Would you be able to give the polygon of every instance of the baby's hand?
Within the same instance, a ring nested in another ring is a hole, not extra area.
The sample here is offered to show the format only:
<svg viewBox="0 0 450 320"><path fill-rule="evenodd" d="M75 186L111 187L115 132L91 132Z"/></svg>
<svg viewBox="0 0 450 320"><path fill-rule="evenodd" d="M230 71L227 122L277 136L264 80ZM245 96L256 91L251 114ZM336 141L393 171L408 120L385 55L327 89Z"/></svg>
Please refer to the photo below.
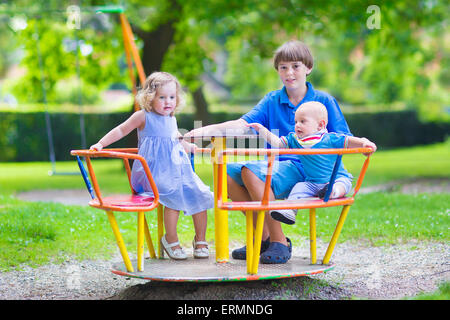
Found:
<svg viewBox="0 0 450 320"><path fill-rule="evenodd" d="M363 144L363 148L371 148L373 151L369 153L364 153L365 156L368 156L374 153L377 149L377 148L376 144L367 139L364 139Z"/></svg>
<svg viewBox="0 0 450 320"><path fill-rule="evenodd" d="M258 132L263 128L264 128L261 124L257 123L249 123L247 124L246 125L246 126L254 129Z"/></svg>
<svg viewBox="0 0 450 320"><path fill-rule="evenodd" d="M103 145L101 143L97 143L97 144L92 145L89 150L96 151L101 151L103 149Z"/></svg>

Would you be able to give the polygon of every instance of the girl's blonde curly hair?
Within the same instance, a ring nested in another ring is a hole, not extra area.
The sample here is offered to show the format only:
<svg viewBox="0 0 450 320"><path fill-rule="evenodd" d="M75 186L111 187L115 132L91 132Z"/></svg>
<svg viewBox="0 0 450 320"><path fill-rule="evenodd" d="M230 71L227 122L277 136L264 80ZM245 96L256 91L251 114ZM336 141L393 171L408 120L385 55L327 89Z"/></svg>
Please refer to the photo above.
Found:
<svg viewBox="0 0 450 320"><path fill-rule="evenodd" d="M148 76L142 88L136 95L136 100L141 108L149 112L152 110L152 103L155 97L158 88L159 88L173 81L176 85L176 106L174 111L169 116L173 116L175 111L176 111L185 104L185 99L183 90L180 83L176 77L166 72L155 72Z"/></svg>

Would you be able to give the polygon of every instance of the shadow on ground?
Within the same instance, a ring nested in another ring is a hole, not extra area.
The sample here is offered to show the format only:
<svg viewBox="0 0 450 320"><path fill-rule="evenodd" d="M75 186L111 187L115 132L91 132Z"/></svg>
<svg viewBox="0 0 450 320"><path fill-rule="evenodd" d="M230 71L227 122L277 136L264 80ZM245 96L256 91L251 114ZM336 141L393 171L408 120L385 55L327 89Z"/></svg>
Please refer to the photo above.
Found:
<svg viewBox="0 0 450 320"><path fill-rule="evenodd" d="M119 294L110 298L112 300L303 300L339 300L351 298L351 294L343 289L332 286L321 280L314 279L307 277L301 277L297 278L292 278L272 280L263 280L244 282L199 283L149 282L145 284L137 285L126 289Z"/></svg>

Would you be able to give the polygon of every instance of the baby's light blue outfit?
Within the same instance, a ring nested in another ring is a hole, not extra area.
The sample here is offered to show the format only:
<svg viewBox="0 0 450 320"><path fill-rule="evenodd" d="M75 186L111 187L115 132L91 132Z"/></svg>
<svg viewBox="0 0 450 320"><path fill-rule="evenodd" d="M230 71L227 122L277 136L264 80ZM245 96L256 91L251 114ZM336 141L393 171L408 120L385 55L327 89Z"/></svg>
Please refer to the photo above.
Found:
<svg viewBox="0 0 450 320"><path fill-rule="evenodd" d="M208 186L205 185L193 170L188 156L177 137L178 133L178 128L175 116L165 116L152 112L145 112L145 126L143 130L138 130L138 154L142 156L146 159L159 193L161 203L167 207L176 210L182 210L185 215L192 215L214 207L214 197ZM134 161L131 176L131 183L133 188L138 194L148 196L154 196L140 161Z"/></svg>
<svg viewBox="0 0 450 320"><path fill-rule="evenodd" d="M337 155L331 154L319 154L315 155L295 155L300 159L307 177L304 182L298 182L292 189L289 195L288 199L299 199L317 196L318 192L328 184L333 170ZM302 139L298 138L293 131L286 136L279 137L286 148L293 148L304 149L308 148L315 149L338 148L346 148L348 141L348 136L336 133L328 133L325 128L317 133ZM345 189L345 195L349 192L352 186L352 182L353 176L346 170L341 162L337 172L335 183L340 183ZM311 138L315 138L312 144L308 145L301 142Z"/></svg>

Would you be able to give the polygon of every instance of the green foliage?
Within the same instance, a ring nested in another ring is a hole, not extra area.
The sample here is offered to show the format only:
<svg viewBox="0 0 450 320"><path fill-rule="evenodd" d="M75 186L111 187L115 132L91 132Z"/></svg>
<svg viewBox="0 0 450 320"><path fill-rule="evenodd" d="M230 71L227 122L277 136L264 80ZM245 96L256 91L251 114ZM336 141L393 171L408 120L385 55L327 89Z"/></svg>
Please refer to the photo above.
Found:
<svg viewBox="0 0 450 320"><path fill-rule="evenodd" d="M232 38L226 43L226 48L229 53L225 82L231 87L231 92L233 99L239 100L258 99L258 100L268 92L279 88L281 84L275 71L271 60L262 58L249 43L247 40L243 41L238 38Z"/></svg>
<svg viewBox="0 0 450 320"><path fill-rule="evenodd" d="M393 111L365 113L354 113L346 115L346 119L352 132L355 136L366 137L377 143L381 148L386 147L390 148L404 146L411 146L430 143L433 141L444 141L450 132L450 123L444 122L426 122L420 121L416 112L407 110L405 111ZM379 124L384 129L380 130Z"/></svg>
<svg viewBox="0 0 450 320"><path fill-rule="evenodd" d="M77 77L77 60L78 58L80 78L84 102L94 101L92 91L88 93L85 89L95 86L97 93L112 83L126 81L128 75L124 68L119 67L124 58L121 29L112 23L111 19L106 15L96 16L93 12L82 15L80 30L67 27L65 14L59 14L50 15L44 11L40 18L28 18L26 29L17 32L19 45L23 46L25 55L21 62L28 72L15 85L14 92L21 102L44 102L41 80L43 78L47 101L52 102L66 102L62 98L62 92L57 92L63 86ZM78 97L74 97L67 100L76 99L78 104ZM41 66L39 62L39 52L41 57ZM78 94L73 88L73 95ZM78 42L78 52L76 51Z"/></svg>
<svg viewBox="0 0 450 320"><path fill-rule="evenodd" d="M177 32L175 36L175 42L169 49L165 56L162 69L175 74L180 80L183 86L187 88L191 92L193 92L203 84L200 79L200 75L203 69L203 64L211 60L209 60L205 50L208 45L207 41L203 41L202 37L203 31L201 26L196 21L182 20L177 25ZM203 42L203 46L199 46L199 42ZM186 32L187 29L191 32Z"/></svg>
<svg viewBox="0 0 450 320"><path fill-rule="evenodd" d="M5 128L5 134L0 137L0 146L4 149L0 156L0 161L36 161L45 161L49 160L49 145L46 127L45 112L38 112L36 113L2 113L0 120L0 128ZM81 149L80 119L80 115L75 113L55 113L50 115L50 119L55 153L58 160L67 160L71 159L70 150L75 149ZM116 126L125 120L129 115L128 113L115 113L111 114L85 114L86 138L87 142L92 144ZM127 140L124 139L114 144L115 147L127 146Z"/></svg>
<svg viewBox="0 0 450 320"><path fill-rule="evenodd" d="M55 87L55 94L54 98L55 104L59 105L63 104L82 105L92 105L100 103L100 93L97 87L92 84L86 83L82 84L75 78L71 78L73 79L62 80L57 83Z"/></svg>
<svg viewBox="0 0 450 320"><path fill-rule="evenodd" d="M353 113L345 116L354 135L366 137L376 142L378 147L382 149L395 147L428 144L445 140L450 131L450 124L441 122L431 123L424 123L418 120L416 113L411 111L401 111L397 112L369 113ZM4 133L0 138L0 147L3 151L0 155L0 161L45 161L49 159L48 153L49 149L44 112L22 113L7 113L0 113L0 127ZM50 120L52 129L56 160L71 160L70 150L82 148L80 130L80 115L76 113L50 113ZM87 147L94 143L112 129L130 116L128 112L98 114L88 113L83 115L85 123ZM181 114L177 116L178 128L184 132L193 129L194 121L194 114ZM218 123L239 118L242 115L224 112L211 113L211 123ZM131 147L136 146L136 142L131 138L125 138L115 143L110 147ZM384 130L378 130L381 123Z"/></svg>
<svg viewBox="0 0 450 320"><path fill-rule="evenodd" d="M176 30L173 43L164 54L163 69L174 73L191 92L202 85L201 75L206 71L210 74L226 64L226 74L216 74L217 80L225 85L234 100L254 99L280 86L276 73L271 67L271 57L276 47L287 40L294 38L305 41L312 49L316 65L309 79L317 88L323 88L338 98L340 102L359 105L367 109L383 106L387 110L394 104L401 104L418 112L421 119L449 121L448 104L448 72L449 62L446 41L448 34L445 30L448 7L444 1L396 1L377 5L379 26L372 29L368 23L374 13L367 10L372 3L368 1L350 1L344 5L334 1L307 2L298 0L257 1L253 0L233 1L213 0L204 5L192 0L179 1L175 0L155 1L134 0L117 1L83 1L79 4L83 10L82 27L77 34L82 44L92 46L93 52L85 56L80 55L83 83L96 85L99 91L111 82L128 82L125 70L119 71L118 60L124 67L120 28L114 21L116 14L94 15L86 12L94 5L115 4L123 5L132 25L148 34L169 23ZM28 27L20 33L17 44L23 46L25 53L23 64L28 71L15 88L20 101L43 101L36 52L36 30L39 31L43 56L45 82L49 100L61 100L54 95L59 81L72 78L75 73L74 53L64 49L64 44L75 37L75 32L66 27L64 10L72 1L35 1L23 0L15 2L15 6L4 5L0 8L36 13L28 18ZM143 37L137 41L141 48L149 39ZM220 54L227 57L225 63L216 57ZM3 16L0 23L8 23L10 19ZM11 50L2 44L5 54Z"/></svg>
<svg viewBox="0 0 450 320"><path fill-rule="evenodd" d="M267 86L272 85L271 91L279 86L271 81L275 76L268 76L266 67L274 49L288 39L296 38L305 41L311 48L316 61L314 69L309 78L317 87L323 88L338 98L341 102L361 105L368 109L375 105L383 105L387 111L393 103L402 102L410 109L418 110L421 119L434 120L450 120L449 115L445 108L448 103L448 95L444 90L449 85L445 81L445 71L448 67L448 61L445 57L445 33L442 28L448 7L441 1L429 2L417 1L410 3L399 1L378 5L380 23L379 28L371 29L368 24L371 13L366 10L372 4L368 1L348 2L345 6L332 2L276 1L266 2L244 1L241 8L235 1L219 4L217 0L208 10L215 8L231 14L225 17L212 19L213 24L220 24L218 34L211 35L225 43L224 48L229 54L227 81L233 97L241 99L253 95L261 95L264 89L258 80L264 79Z"/></svg>
<svg viewBox="0 0 450 320"><path fill-rule="evenodd" d="M17 43L12 30L8 28L2 28L2 32L0 34L0 78L3 78L6 74L8 70L11 65L17 62L17 55L15 50L17 49ZM1 18L0 21L1 24Z"/></svg>

